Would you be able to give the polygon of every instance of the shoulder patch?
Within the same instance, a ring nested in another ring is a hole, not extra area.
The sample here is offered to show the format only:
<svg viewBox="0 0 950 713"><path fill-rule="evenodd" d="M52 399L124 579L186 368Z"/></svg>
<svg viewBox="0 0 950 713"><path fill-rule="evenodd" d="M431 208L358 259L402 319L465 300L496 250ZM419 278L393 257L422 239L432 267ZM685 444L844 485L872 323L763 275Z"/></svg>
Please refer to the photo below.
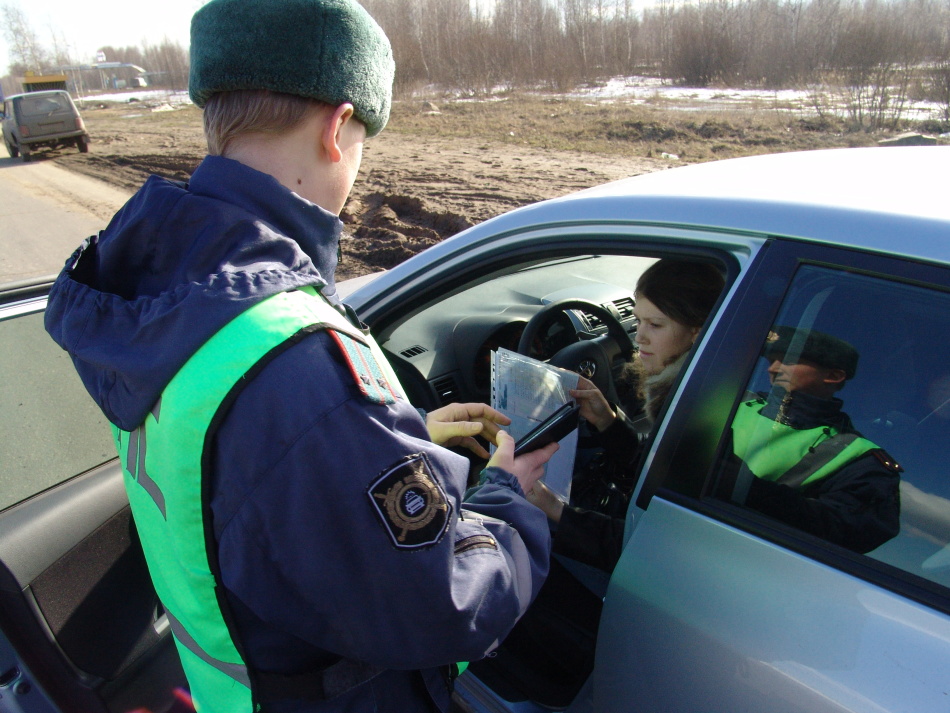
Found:
<svg viewBox="0 0 950 713"><path fill-rule="evenodd" d="M904 471L903 467L898 464L887 452L882 449L876 449L871 451L874 456L880 463L883 467L896 473L899 473Z"/></svg>
<svg viewBox="0 0 950 713"><path fill-rule="evenodd" d="M441 486L433 476L427 459L424 454L416 454L403 459L387 469L369 486L367 493L372 507L395 547L402 549L422 549L436 544L446 532L452 508Z"/></svg>
<svg viewBox="0 0 950 713"><path fill-rule="evenodd" d="M327 329L328 333L337 344L361 393L368 401L378 404L391 404L396 402L396 395L385 376L383 370L378 363L369 346L345 334L334 329Z"/></svg>

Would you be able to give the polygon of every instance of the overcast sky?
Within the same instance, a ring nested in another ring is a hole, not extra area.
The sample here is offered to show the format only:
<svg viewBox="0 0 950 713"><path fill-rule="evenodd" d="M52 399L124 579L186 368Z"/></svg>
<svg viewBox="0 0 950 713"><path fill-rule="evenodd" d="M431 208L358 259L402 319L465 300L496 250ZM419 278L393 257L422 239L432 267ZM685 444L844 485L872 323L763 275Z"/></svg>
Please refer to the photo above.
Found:
<svg viewBox="0 0 950 713"><path fill-rule="evenodd" d="M78 0L0 0L0 4L19 7L43 46L52 48L54 34L64 39L70 49L70 54L83 63L94 62L97 48L110 45L115 47L140 46L144 43L159 45L166 37L188 48L190 20L195 10L204 4L204 0L93 0L86 2ZM7 46L0 33L0 74L7 74L9 63Z"/></svg>

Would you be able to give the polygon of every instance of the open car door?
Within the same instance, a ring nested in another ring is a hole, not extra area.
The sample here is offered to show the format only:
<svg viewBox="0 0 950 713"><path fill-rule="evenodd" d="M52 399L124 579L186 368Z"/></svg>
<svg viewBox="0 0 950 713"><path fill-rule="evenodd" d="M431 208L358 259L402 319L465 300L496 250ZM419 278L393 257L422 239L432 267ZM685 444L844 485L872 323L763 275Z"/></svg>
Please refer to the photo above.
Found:
<svg viewBox="0 0 950 713"><path fill-rule="evenodd" d="M42 324L49 281L18 285L0 292L0 484L0 711L122 713L143 708L155 713L186 709L180 689L185 681L167 622L154 591L136 536L108 423L84 389L67 354L50 339Z"/></svg>

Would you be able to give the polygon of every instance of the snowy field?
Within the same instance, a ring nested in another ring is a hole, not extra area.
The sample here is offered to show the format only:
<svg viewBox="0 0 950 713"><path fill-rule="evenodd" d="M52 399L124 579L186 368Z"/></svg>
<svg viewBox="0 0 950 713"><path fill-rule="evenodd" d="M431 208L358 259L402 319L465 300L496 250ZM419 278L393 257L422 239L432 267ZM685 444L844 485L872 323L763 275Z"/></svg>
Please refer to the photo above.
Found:
<svg viewBox="0 0 950 713"><path fill-rule="evenodd" d="M728 111L737 110L786 111L805 116L817 115L819 107L824 112L843 116L847 113L845 96L826 93L825 89L787 90L772 91L755 89L698 88L675 86L658 78L646 77L618 77L610 80L602 86L576 90L568 94L571 98L588 100L625 102L635 104L650 104L665 108L689 111ZM941 120L943 111L940 105L930 102L907 102L901 114L902 118L913 120Z"/></svg>
<svg viewBox="0 0 950 713"><path fill-rule="evenodd" d="M803 117L817 115L819 111L840 116L847 115L846 98L842 95L835 95L816 89L771 91L755 89L698 88L675 86L656 77L616 77L597 87L579 88L564 95L569 98L593 102L604 101L651 105L661 108L688 111L766 111L789 112ZM83 101L143 102L152 105L152 110L170 110L190 102L187 92L173 92L146 89L92 95L79 99ZM902 118L912 120L942 120L944 110L939 104L928 102L907 102L901 113Z"/></svg>

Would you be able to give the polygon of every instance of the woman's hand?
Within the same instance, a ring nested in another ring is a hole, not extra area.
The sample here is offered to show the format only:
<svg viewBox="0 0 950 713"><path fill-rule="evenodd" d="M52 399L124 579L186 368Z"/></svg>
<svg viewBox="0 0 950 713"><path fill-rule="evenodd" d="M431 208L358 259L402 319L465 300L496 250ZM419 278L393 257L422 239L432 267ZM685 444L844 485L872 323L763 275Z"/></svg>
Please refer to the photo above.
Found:
<svg viewBox="0 0 950 713"><path fill-rule="evenodd" d="M499 467L515 475L524 492L529 493L544 473L544 466L558 449L558 443L552 443L542 448L524 454L516 458L514 457L515 439L506 432L498 430L495 440L497 448L488 463L488 467Z"/></svg>
<svg viewBox="0 0 950 713"><path fill-rule="evenodd" d="M560 521L564 508L564 504L543 482L536 482L531 491L527 492L527 497L528 501L535 505L545 513L550 520L556 523Z"/></svg>
<svg viewBox="0 0 950 713"><path fill-rule="evenodd" d="M510 419L494 409L482 403L453 403L426 414L426 425L430 438L434 443L447 447L460 446L468 449L481 458L489 458L489 453L474 437L480 435L494 443L501 426L510 424Z"/></svg>
<svg viewBox="0 0 950 713"><path fill-rule="evenodd" d="M575 399L580 409L580 415L590 423L599 431L603 431L613 424L617 417L609 403L600 390L590 381L583 377L579 377L577 388L569 391L571 397Z"/></svg>

